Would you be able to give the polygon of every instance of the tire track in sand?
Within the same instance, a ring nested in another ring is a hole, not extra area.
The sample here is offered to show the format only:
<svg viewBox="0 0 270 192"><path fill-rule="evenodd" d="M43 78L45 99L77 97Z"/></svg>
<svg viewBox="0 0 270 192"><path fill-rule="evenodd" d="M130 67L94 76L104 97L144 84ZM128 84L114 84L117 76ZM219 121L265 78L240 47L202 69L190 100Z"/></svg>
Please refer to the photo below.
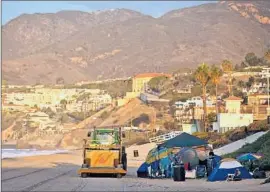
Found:
<svg viewBox="0 0 270 192"><path fill-rule="evenodd" d="M57 175L48 179L44 180L33 185L29 187L23 189L22 192L26 192L31 191L41 186L42 185L43 185L53 180L57 179L66 175L72 171L74 169L72 169L68 171Z"/></svg>
<svg viewBox="0 0 270 192"><path fill-rule="evenodd" d="M46 170L47 168L43 169L39 169L28 173L19 175L13 177L5 178L7 179L3 179L0 181L4 182L14 179L26 176L36 173Z"/></svg>

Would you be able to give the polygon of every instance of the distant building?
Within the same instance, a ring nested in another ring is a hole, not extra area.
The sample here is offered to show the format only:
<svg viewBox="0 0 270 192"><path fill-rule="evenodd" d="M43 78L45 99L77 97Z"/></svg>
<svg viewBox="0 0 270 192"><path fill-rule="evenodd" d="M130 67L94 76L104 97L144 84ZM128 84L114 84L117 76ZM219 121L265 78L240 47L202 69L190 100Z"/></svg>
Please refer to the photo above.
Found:
<svg viewBox="0 0 270 192"><path fill-rule="evenodd" d="M225 109L226 113L235 113L239 114L241 111L241 102L244 101L240 98L232 96L231 96L226 99L225 100Z"/></svg>
<svg viewBox="0 0 270 192"><path fill-rule="evenodd" d="M213 125L213 129L218 132L223 133L232 129L239 128L237 127L247 126L253 123L253 114L241 114L241 105L242 99L237 97L231 96L229 98L225 99L226 105L225 109L226 113L221 113L217 114L217 122L214 122Z"/></svg>
<svg viewBox="0 0 270 192"><path fill-rule="evenodd" d="M133 77L132 82L132 91L135 92L145 92L146 88L147 88L147 84L151 79L155 77L159 77L164 76L170 78L173 76L169 74L157 73L142 73L144 74L139 74Z"/></svg>
<svg viewBox="0 0 270 192"><path fill-rule="evenodd" d="M261 105L267 105L268 99L268 95L266 94L252 94L248 96L248 105L252 105L251 106L256 104Z"/></svg>
<svg viewBox="0 0 270 192"><path fill-rule="evenodd" d="M194 132L198 132L198 130L196 124L182 124L182 128L183 132L185 132L189 134L193 134Z"/></svg>
<svg viewBox="0 0 270 192"><path fill-rule="evenodd" d="M197 96L198 97L193 97L190 99L189 99L185 102L179 101L175 102L175 107L178 109L184 108L188 108L192 106L197 107L203 107L203 99L201 97ZM206 106L208 107L212 107L214 106L214 102L212 102L212 100L208 98L207 97Z"/></svg>

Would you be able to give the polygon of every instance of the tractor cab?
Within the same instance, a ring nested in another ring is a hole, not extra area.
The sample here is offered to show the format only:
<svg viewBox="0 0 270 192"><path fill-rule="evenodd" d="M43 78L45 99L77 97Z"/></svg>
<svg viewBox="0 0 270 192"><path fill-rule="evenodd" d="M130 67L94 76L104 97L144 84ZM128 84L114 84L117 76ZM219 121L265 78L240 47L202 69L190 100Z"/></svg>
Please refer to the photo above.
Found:
<svg viewBox="0 0 270 192"><path fill-rule="evenodd" d="M101 127L99 128L95 128L89 132L88 131L87 138L85 140L83 154L83 163L81 168L78 173L83 177L89 176L93 174L112 174L118 176L116 177L121 177L126 174L127 166L127 156L125 151L125 147L122 144L122 139L126 135L122 134L121 127Z"/></svg>

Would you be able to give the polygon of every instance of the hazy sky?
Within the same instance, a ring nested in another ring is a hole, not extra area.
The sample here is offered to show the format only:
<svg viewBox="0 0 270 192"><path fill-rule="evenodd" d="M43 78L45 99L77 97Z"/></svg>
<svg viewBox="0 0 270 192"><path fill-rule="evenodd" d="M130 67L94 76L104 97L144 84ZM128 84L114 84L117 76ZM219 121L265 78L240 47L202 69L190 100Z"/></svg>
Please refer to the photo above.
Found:
<svg viewBox="0 0 270 192"><path fill-rule="evenodd" d="M126 8L131 9L147 14L151 15L154 17L158 17L168 11L175 9L197 5L209 2L210 1L148 1L88 1L90 2L84 1L2 1L2 25L14 18L24 13L52 13L57 12L61 10L71 10L92 11L108 9L119 8Z"/></svg>

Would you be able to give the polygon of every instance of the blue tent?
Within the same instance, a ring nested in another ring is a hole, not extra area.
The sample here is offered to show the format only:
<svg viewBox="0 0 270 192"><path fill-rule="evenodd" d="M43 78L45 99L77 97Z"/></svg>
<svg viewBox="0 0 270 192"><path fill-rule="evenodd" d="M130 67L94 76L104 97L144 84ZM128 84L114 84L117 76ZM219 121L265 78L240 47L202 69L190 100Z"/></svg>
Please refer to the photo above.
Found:
<svg viewBox="0 0 270 192"><path fill-rule="evenodd" d="M137 173L140 172L140 173L147 172L148 172L148 170L149 164L148 164L144 162L139 168L138 167Z"/></svg>
<svg viewBox="0 0 270 192"><path fill-rule="evenodd" d="M214 168L219 165L220 161L221 161L221 157L216 155L214 155L213 160L213 168Z"/></svg>
<svg viewBox="0 0 270 192"><path fill-rule="evenodd" d="M148 175L148 168L150 165L144 162L138 169L137 172L137 176L140 177L147 177Z"/></svg>
<svg viewBox="0 0 270 192"><path fill-rule="evenodd" d="M241 165L237 160L233 159L223 159L217 167L215 167L213 171L208 178L208 181L223 181L227 179L228 174L234 174L237 168L241 172L241 176L240 174L241 179L251 179L252 177L246 168Z"/></svg>

